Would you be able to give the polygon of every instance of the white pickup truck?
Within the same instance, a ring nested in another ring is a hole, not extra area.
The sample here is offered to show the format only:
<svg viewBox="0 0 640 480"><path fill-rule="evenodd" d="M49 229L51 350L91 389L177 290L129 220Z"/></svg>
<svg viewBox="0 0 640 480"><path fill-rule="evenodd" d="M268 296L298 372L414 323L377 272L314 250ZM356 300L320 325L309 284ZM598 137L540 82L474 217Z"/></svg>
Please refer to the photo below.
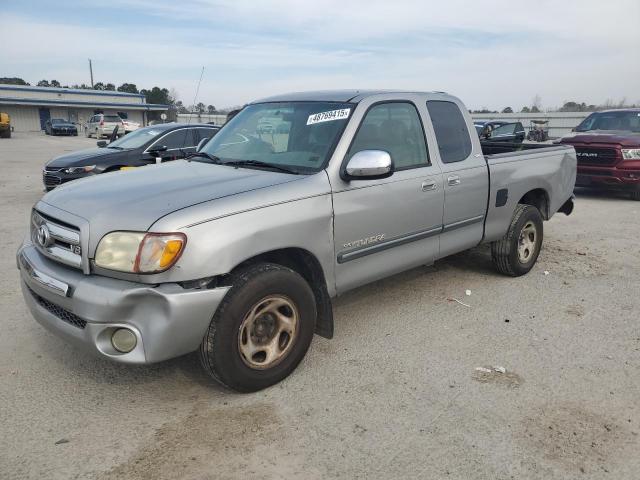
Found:
<svg viewBox="0 0 640 480"><path fill-rule="evenodd" d="M271 385L291 374L305 354L315 333L331 338L333 334L332 298L354 287L490 242L495 268L508 275L524 275L534 266L543 242L543 222L558 212L571 213L577 159L572 146L481 145L466 107L457 98L443 93L337 91L288 94L249 104L189 159L72 181L45 195L33 208L30 234L17 254L24 298L37 321L75 344L113 360L126 363L151 363L198 351L206 371L218 382L238 391L254 391Z"/></svg>

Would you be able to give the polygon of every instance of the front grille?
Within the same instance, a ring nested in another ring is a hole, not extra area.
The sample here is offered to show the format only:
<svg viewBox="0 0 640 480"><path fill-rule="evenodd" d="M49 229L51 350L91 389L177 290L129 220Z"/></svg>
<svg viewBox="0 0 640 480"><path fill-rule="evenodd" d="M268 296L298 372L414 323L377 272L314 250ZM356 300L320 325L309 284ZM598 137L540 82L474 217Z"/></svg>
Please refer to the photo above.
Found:
<svg viewBox="0 0 640 480"><path fill-rule="evenodd" d="M34 210L32 214L31 233L32 242L41 253L51 259L76 268L82 268L82 249L80 243L80 232L78 228L61 221L52 218Z"/></svg>
<svg viewBox="0 0 640 480"><path fill-rule="evenodd" d="M44 173L43 178L45 186L56 186L61 184L61 179L62 178L51 175L45 174Z"/></svg>
<svg viewBox="0 0 640 480"><path fill-rule="evenodd" d="M613 148L585 147L576 146L575 148L577 157L577 161L579 165L614 165L618 159L617 150Z"/></svg>
<svg viewBox="0 0 640 480"><path fill-rule="evenodd" d="M55 304L42 297L29 288L28 288L31 294L37 302L37 303L59 319L75 327L82 329L86 327L87 322L78 316Z"/></svg>

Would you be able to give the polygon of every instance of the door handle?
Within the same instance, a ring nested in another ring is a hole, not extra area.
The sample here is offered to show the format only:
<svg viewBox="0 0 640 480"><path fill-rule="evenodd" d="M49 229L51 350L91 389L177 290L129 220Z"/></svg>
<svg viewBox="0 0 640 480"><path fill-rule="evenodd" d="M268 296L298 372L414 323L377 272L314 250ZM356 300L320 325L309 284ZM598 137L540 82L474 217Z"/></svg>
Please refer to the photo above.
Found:
<svg viewBox="0 0 640 480"><path fill-rule="evenodd" d="M437 184L433 181L423 181L421 187L422 191L424 192L436 190L437 186Z"/></svg>
<svg viewBox="0 0 640 480"><path fill-rule="evenodd" d="M455 186L460 184L461 182L460 177L456 175L452 175L447 178L447 182L449 186Z"/></svg>

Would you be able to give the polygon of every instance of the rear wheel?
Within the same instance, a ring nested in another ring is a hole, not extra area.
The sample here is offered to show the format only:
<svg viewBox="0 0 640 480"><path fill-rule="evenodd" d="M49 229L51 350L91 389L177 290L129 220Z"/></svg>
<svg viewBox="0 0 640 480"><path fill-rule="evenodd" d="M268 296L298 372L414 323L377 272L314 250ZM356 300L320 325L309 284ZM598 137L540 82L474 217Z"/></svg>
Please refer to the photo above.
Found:
<svg viewBox="0 0 640 480"><path fill-rule="evenodd" d="M264 263L252 266L233 275L231 288L218 308L204 337L199 353L204 370L214 379L226 387L242 392L252 392L268 387L284 379L291 373L306 354L315 330L316 310L314 295L308 283L296 272L286 267L275 264Z"/></svg>
<svg viewBox="0 0 640 480"><path fill-rule="evenodd" d="M630 195L631 199L636 201L640 201L640 186L631 191Z"/></svg>
<svg viewBox="0 0 640 480"><path fill-rule="evenodd" d="M510 225L506 235L502 239L491 244L492 260L497 270L505 275L518 276L528 273L536 263L543 242L543 220L539 210L533 206L519 204L516 208Z"/></svg>

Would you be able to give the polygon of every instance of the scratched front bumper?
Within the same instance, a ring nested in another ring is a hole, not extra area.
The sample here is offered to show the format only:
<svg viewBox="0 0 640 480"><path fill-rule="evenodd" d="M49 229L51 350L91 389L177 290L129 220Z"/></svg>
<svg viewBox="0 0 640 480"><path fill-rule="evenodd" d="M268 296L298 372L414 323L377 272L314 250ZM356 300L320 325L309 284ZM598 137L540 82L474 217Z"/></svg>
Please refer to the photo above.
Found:
<svg viewBox="0 0 640 480"><path fill-rule="evenodd" d="M95 275L84 275L81 271L55 263L41 255L32 244L25 243L18 252L18 267L20 271L22 291L26 303L35 319L49 330L77 346L118 362L136 364L157 362L179 356L197 350L213 315L230 287L208 289L186 289L177 284L146 285ZM137 345L131 352L123 354L115 350L110 341L112 332L123 327L131 329L137 336Z"/></svg>

